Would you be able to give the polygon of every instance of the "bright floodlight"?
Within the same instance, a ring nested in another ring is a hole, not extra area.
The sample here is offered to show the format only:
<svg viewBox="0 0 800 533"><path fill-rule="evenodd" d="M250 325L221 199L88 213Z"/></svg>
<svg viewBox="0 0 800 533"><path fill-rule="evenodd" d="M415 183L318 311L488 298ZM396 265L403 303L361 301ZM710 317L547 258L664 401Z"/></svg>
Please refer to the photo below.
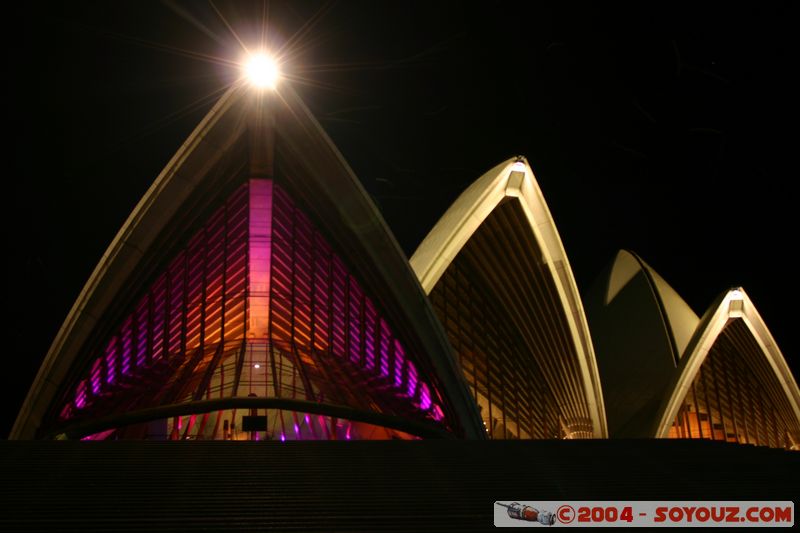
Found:
<svg viewBox="0 0 800 533"><path fill-rule="evenodd" d="M252 84L258 87L265 88L274 88L279 78L279 72L277 66L273 60L264 54L252 55L246 66L246 72L249 79Z"/></svg>

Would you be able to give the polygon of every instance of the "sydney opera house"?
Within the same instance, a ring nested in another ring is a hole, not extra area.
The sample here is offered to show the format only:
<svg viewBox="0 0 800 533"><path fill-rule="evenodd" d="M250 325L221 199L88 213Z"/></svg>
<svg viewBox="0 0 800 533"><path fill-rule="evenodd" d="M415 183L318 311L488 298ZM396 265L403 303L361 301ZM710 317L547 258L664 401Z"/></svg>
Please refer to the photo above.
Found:
<svg viewBox="0 0 800 533"><path fill-rule="evenodd" d="M753 303L741 287L726 291L699 317L641 257L623 250L582 298L554 221L527 160L517 156L499 164L477 179L438 220L409 261L347 163L291 88L263 91L237 83L218 101L152 184L102 257L53 342L12 429L11 439L293 440L448 439L576 439L639 438L707 439L800 450L800 392L785 360Z"/></svg>

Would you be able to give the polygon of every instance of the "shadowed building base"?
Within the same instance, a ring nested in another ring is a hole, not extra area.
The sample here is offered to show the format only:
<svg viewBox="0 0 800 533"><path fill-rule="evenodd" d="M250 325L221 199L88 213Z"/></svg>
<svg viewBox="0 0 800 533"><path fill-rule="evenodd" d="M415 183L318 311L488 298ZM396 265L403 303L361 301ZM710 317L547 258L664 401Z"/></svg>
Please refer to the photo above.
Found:
<svg viewBox="0 0 800 533"><path fill-rule="evenodd" d="M800 473L800 454L770 448L692 440L458 441L420 441L324 442L146 442L0 441L0 530L32 529L97 531L148 530L280 530L369 531L472 530L492 527L495 500L792 500Z"/></svg>

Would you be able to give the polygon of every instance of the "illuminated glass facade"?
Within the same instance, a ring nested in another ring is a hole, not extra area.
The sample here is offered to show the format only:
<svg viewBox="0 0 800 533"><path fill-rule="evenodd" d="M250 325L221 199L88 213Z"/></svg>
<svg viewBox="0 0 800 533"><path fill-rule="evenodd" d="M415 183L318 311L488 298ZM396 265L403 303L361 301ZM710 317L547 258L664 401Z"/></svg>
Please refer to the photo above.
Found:
<svg viewBox="0 0 800 533"><path fill-rule="evenodd" d="M430 297L439 318L446 330L468 384L479 407L488 436L495 439L592 438L593 429L581 386L575 355L563 310L558 307L558 295L546 266L540 262L541 253L518 202L510 200L497 207L471 237L434 287Z"/></svg>
<svg viewBox="0 0 800 533"><path fill-rule="evenodd" d="M741 318L730 322L715 341L686 394L669 431L669 438L710 439L777 448L800 449L800 423L794 415L788 401L760 348Z"/></svg>
<svg viewBox="0 0 800 533"><path fill-rule="evenodd" d="M241 185L193 236L159 276L95 357L59 412L59 423L66 424L156 407L236 397L293 400L318 404L317 414L282 408L237 408L175 416L98 433L88 438L310 439L413 438L409 433L360 421L344 420L324 414L326 404L446 426L440 395L418 371L415 358L393 332L387 320L342 259L283 187L269 179L252 179Z"/></svg>
<svg viewBox="0 0 800 533"><path fill-rule="evenodd" d="M608 411L610 435L617 438L644 438L705 439L797 450L800 434L800 392L787 364L755 306L740 286L722 293L700 318L653 268L632 252L620 251L585 299L596 346Z"/></svg>
<svg viewBox="0 0 800 533"><path fill-rule="evenodd" d="M504 161L480 177L448 209L408 261L359 182L297 95L287 87L276 97L235 85L219 100L146 193L104 254L54 341L20 411L10 438L260 440L337 440L443 438L542 439L607 438L703 438L794 449L800 444L800 391L767 328L743 291L732 291L700 320L667 283L635 255L622 252L587 297L587 313L553 220L528 163L521 156ZM592 314L591 335L586 314Z"/></svg>
<svg viewBox="0 0 800 533"><path fill-rule="evenodd" d="M607 436L606 417L594 352L581 302L561 240L533 172L524 157L518 156L500 163L473 182L445 212L414 253L410 261L445 330L461 370L480 413L486 436L492 439L555 439L600 438Z"/></svg>

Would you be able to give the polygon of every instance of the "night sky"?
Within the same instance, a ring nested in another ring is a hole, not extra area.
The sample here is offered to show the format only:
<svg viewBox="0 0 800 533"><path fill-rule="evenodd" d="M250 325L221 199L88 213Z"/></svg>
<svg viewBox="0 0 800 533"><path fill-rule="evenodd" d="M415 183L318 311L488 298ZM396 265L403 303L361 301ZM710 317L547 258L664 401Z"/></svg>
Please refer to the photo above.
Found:
<svg viewBox="0 0 800 533"><path fill-rule="evenodd" d="M744 286L765 319L797 377L800 373L790 291L797 271L793 260L798 109L798 19L789 2L705 5L645 2L614 7L596 4L341 1L268 3L267 39L273 50L283 48L286 74L377 203L408 256L461 190L492 166L518 153L529 159L555 220L582 293L621 247L632 249L652 265L700 315L718 294L735 285ZM7 17L6 70L6 159L14 161L13 173L6 173L6 210L7 326L0 438L6 435L54 336L103 252L149 185L229 83L237 78L243 51L231 28L246 46L258 47L265 11L263 2L163 2L77 2L19 9Z"/></svg>

